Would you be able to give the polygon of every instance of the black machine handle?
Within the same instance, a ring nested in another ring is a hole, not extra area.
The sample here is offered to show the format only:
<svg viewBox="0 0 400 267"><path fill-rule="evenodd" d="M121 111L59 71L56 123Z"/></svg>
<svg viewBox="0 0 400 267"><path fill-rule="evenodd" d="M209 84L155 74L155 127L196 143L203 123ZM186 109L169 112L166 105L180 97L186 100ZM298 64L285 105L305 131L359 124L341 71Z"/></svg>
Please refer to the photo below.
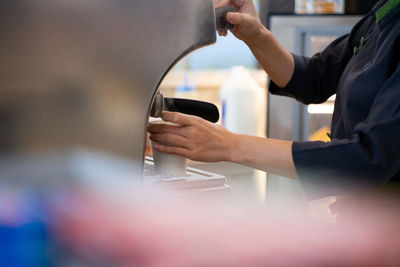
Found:
<svg viewBox="0 0 400 267"><path fill-rule="evenodd" d="M218 122L219 118L219 113L218 109L214 104L206 102L194 100L175 98L164 98L164 110L167 111L179 112L185 114L197 116L214 123Z"/></svg>
<svg viewBox="0 0 400 267"><path fill-rule="evenodd" d="M225 30L223 29L229 30L233 28L235 26L234 25L228 22L226 18L227 13L230 12L236 12L235 7L232 5L227 5L215 9L216 29L219 30Z"/></svg>
<svg viewBox="0 0 400 267"><path fill-rule="evenodd" d="M214 123L218 122L219 118L219 113L218 109L214 104L206 102L194 100L175 98L164 98L161 92L157 92L149 114L153 117L161 117L163 111L168 111L184 113L185 114L197 116Z"/></svg>

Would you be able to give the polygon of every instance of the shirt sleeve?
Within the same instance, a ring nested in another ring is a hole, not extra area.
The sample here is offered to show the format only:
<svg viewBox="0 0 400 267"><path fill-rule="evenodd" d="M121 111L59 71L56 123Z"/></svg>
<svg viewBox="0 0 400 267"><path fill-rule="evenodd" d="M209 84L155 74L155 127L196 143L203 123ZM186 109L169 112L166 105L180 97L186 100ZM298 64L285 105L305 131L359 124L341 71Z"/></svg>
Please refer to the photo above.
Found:
<svg viewBox="0 0 400 267"><path fill-rule="evenodd" d="M323 51L315 55L311 58L294 55L295 69L292 77L289 83L285 88L281 88L271 80L269 86L269 91L273 94L292 97L305 104L315 103L316 104L325 102L328 98L336 93L340 78L347 64L353 55L354 46L357 45L365 29L364 28L368 26L366 22L370 17L366 16L352 29L351 33L338 38L333 42Z"/></svg>
<svg viewBox="0 0 400 267"><path fill-rule="evenodd" d="M400 174L400 63L394 72L379 91L374 101L367 119L356 125L350 139L333 139L330 143L318 142L293 142L293 157L298 174L307 196L311 199L329 195L343 195L373 188L379 187Z"/></svg>

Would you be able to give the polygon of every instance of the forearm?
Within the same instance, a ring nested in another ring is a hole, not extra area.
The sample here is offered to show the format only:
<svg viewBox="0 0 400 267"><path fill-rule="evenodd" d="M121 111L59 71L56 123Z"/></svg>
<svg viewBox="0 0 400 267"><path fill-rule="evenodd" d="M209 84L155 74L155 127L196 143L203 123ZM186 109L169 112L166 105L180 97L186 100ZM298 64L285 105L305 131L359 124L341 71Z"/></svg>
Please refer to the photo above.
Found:
<svg viewBox="0 0 400 267"><path fill-rule="evenodd" d="M298 178L292 155L292 141L287 141L256 137L244 135L235 135L233 139L234 145L231 146L231 151L229 155L229 161L245 165L254 168L286 177L296 179Z"/></svg>
<svg viewBox="0 0 400 267"><path fill-rule="evenodd" d="M273 81L279 86L283 88L288 84L294 72L294 66L295 68L294 60L292 54L283 47L280 44L272 34L264 27L262 27L257 37L250 41L246 42L249 47L259 63L267 73L271 79Z"/></svg>
<svg viewBox="0 0 400 267"><path fill-rule="evenodd" d="M150 124L148 130L151 134L150 139L157 143L152 147L159 151L165 153L170 153L180 155L193 160L205 162L212 162L227 161L237 163L283 176L291 178L297 178L298 176L294 165L292 151L292 142L236 134L228 131L220 125L213 124L198 117L172 112L164 112L162 118L164 121L174 123L181 126L161 124Z"/></svg>
<svg viewBox="0 0 400 267"><path fill-rule="evenodd" d="M238 12L234 13L230 12L227 15L227 20L236 26L231 31L237 38L245 42L251 50L260 64L276 84L281 87L285 87L289 82L294 72L294 60L292 55L283 47L279 43L271 33L260 21L252 1L248 1L248 4L243 13Z"/></svg>

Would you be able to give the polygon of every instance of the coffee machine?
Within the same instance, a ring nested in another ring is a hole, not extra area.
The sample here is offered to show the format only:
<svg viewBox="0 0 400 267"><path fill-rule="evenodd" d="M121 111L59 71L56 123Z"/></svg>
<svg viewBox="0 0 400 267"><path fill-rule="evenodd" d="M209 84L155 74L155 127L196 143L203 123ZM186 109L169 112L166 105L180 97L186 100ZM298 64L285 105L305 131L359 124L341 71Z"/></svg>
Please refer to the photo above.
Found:
<svg viewBox="0 0 400 267"><path fill-rule="evenodd" d="M94 150L96 159L102 158L96 166L105 166L104 159L121 159L129 164L129 175L138 182L142 183L146 137L146 126L154 100L159 93L157 89L168 71L183 57L192 51L216 42L216 27L232 27L225 20L227 9L215 11L212 0L58 0L5 0L0 2L0 32L2 39L0 46L0 119L2 132L0 138L1 170L3 174L35 176L36 171L41 174L46 170L57 175L74 172L70 170L71 166L91 166L83 163L75 164L78 159L88 159Z"/></svg>

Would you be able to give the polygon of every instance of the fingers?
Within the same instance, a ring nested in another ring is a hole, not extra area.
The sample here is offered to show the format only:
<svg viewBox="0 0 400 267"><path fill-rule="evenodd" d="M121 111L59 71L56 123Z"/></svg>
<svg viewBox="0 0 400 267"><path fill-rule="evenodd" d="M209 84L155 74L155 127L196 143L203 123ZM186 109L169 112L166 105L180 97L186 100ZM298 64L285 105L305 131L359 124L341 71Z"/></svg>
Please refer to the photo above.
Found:
<svg viewBox="0 0 400 267"><path fill-rule="evenodd" d="M228 32L227 30L218 30L218 34L221 36L227 36Z"/></svg>
<svg viewBox="0 0 400 267"><path fill-rule="evenodd" d="M226 5L230 3L230 1L228 0L214 0L214 8L218 8Z"/></svg>
<svg viewBox="0 0 400 267"><path fill-rule="evenodd" d="M147 129L148 132L153 135L158 134L168 134L177 135L186 138L193 138L194 134L194 127L192 126L185 126L187 127L182 126L178 126L162 124L150 124Z"/></svg>
<svg viewBox="0 0 400 267"><path fill-rule="evenodd" d="M231 13L234 14L239 14L244 12L247 8L249 0L214 0L215 9L216 8L218 8L229 4L229 3L233 5L235 8L237 12ZM227 20L233 24L240 24L241 22L241 17L235 18L235 15L231 15L232 17L231 22L228 17L229 12L227 15ZM226 30L218 30L218 34L221 36L226 36L228 35L228 31Z"/></svg>
<svg viewBox="0 0 400 267"><path fill-rule="evenodd" d="M159 143L166 145L180 147L187 147L188 140L185 138L181 136L172 134L153 134L150 136L150 140L154 142Z"/></svg>
<svg viewBox="0 0 400 267"><path fill-rule="evenodd" d="M151 122L147 128L147 131L152 134L161 134L159 133L168 134L173 134L183 136L185 136L185 131L184 127L175 125L161 124L151 124Z"/></svg>
<svg viewBox="0 0 400 267"><path fill-rule="evenodd" d="M193 116L180 113L176 112L163 112L162 117L163 120L169 122L175 123L184 126L191 126L195 124L200 118Z"/></svg>
<svg viewBox="0 0 400 267"><path fill-rule="evenodd" d="M229 4L233 5L239 12L239 10L243 10L246 7L249 0L214 0L214 8L217 8L225 6Z"/></svg>
<svg viewBox="0 0 400 267"><path fill-rule="evenodd" d="M241 6L245 5L248 1L249 0L233 0L231 1L234 5Z"/></svg>
<svg viewBox="0 0 400 267"><path fill-rule="evenodd" d="M240 24L243 22L245 16L243 16L245 15L238 12L230 12L227 14L227 18L228 22L229 22L235 25Z"/></svg>
<svg viewBox="0 0 400 267"><path fill-rule="evenodd" d="M241 6L239 11L240 13L244 12L244 11L247 7L248 0L242 0Z"/></svg>

